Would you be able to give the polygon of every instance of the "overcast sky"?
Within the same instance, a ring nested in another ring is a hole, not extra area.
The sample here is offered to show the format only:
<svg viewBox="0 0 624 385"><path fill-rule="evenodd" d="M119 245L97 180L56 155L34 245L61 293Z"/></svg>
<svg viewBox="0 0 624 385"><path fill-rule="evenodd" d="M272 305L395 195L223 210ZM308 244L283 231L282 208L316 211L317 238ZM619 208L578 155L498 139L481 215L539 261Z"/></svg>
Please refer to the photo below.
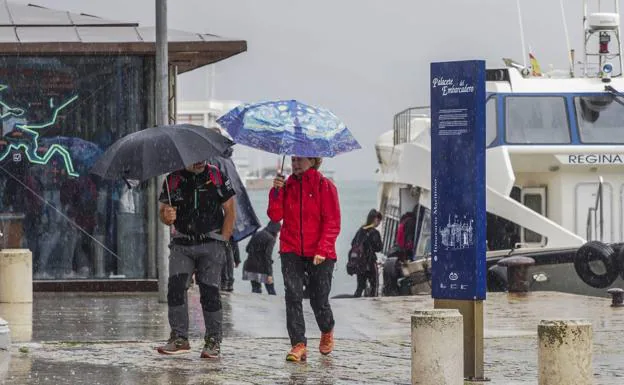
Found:
<svg viewBox="0 0 624 385"><path fill-rule="evenodd" d="M380 134L392 128L393 114L410 106L429 104L429 63L433 61L485 59L489 67L502 65L502 56L522 62L523 56L516 0L311 0L168 0L168 20L169 28L242 39L248 41L248 51L216 65L215 98L250 102L269 99L295 99L329 108L345 122L362 145L362 150L339 156L327 162L340 179L374 179L377 167L374 143ZM559 0L521 0L525 44L532 47L543 69L547 70L550 64L559 69L567 69L567 48ZM22 3L33 3L47 7L91 14L114 20L135 21L145 26L155 24L155 0L13 0ZM200 69L181 76L181 100L205 100L209 95L208 70ZM582 0L564 0L571 45L580 60L582 49Z"/></svg>

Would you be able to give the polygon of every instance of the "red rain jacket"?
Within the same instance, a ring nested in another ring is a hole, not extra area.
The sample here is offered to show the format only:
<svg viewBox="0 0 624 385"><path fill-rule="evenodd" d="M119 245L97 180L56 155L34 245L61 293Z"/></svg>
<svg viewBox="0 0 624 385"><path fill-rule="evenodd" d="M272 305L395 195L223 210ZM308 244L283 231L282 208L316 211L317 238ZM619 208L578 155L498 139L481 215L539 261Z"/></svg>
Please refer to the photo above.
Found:
<svg viewBox="0 0 624 385"><path fill-rule="evenodd" d="M292 175L287 179L284 187L275 192L274 187L269 193L269 206L267 212L270 219L276 222L283 220L280 237L280 253L294 253L298 255L311 258L317 255L330 259L337 260L335 246L336 240L339 234L341 221L339 200L337 190L332 181L326 178L317 170L310 168L302 174L300 179Z"/></svg>

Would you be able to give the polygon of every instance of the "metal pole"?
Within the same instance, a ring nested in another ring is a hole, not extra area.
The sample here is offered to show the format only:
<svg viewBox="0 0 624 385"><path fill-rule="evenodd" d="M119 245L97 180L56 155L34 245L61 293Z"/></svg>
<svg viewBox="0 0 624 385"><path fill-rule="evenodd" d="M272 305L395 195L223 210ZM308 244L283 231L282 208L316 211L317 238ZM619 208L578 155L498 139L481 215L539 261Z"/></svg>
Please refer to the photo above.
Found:
<svg viewBox="0 0 624 385"><path fill-rule="evenodd" d="M168 63L167 17L167 4L166 0L156 0L156 99L156 126L168 125L168 89L169 85L168 72L169 68ZM159 302L163 303L167 302L167 288L169 271L168 267L167 246L169 239L168 228L157 220L157 245L156 252L158 271ZM163 178L161 176L157 185L157 193L158 195Z"/></svg>

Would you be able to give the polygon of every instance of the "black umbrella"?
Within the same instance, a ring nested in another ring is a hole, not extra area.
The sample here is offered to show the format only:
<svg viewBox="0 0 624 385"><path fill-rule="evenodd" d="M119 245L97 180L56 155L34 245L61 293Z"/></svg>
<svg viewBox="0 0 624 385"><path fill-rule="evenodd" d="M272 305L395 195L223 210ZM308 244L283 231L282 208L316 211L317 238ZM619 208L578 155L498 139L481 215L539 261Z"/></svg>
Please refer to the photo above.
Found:
<svg viewBox="0 0 624 385"><path fill-rule="evenodd" d="M179 124L145 129L123 137L111 145L97 161L89 172L108 179L134 179L142 181L160 175L174 171L215 156L219 156L235 143L217 132L201 126L186 124Z"/></svg>

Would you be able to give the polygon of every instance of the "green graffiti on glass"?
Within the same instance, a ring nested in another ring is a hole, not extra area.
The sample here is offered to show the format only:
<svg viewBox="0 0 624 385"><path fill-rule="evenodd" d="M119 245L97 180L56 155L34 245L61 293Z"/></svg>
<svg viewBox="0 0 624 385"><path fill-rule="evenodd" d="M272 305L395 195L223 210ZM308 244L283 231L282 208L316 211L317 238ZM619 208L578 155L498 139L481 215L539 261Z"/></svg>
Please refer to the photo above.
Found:
<svg viewBox="0 0 624 385"><path fill-rule="evenodd" d="M38 144L39 133L34 130L39 130L54 125L58 117L59 112L78 99L77 95L70 98L54 109L52 117L49 121L39 124L28 124L16 123L15 128L23 133L28 138L5 138L8 142L6 146L0 150L0 161L4 160L12 150L18 150L23 149L29 162L42 165L46 165L56 153L63 158L66 171L69 176L78 177L79 175L74 169L73 163L69 151L64 147L58 144L52 144L43 155L38 155L39 143ZM2 109L0 116L0 121L10 116L21 117L25 111L20 108L8 106L7 104L0 100L0 105ZM0 84L0 92L4 91L9 86ZM51 108L53 104L50 100Z"/></svg>

